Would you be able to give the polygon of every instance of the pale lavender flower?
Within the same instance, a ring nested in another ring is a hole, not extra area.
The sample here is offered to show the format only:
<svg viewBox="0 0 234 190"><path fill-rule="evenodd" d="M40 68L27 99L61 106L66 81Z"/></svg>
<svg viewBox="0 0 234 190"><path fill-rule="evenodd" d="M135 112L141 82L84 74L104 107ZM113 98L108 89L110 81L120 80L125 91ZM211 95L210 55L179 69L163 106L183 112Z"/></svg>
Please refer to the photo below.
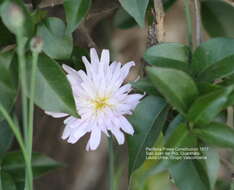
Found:
<svg viewBox="0 0 234 190"><path fill-rule="evenodd" d="M91 49L90 52L91 61L89 62L86 57L81 57L86 67L86 73L82 70L77 71L66 65L62 66L67 73L67 77L70 83L76 104L77 111L81 118L77 118L64 113L45 112L48 114L56 118L70 116L64 120L65 128L62 138L70 143L75 143L83 136L87 133L91 133L85 150L95 150L99 146L102 132L108 136L110 131L119 144L123 144L125 140L124 132L131 135L135 134L132 126L124 116L127 115L131 115L133 111L139 102L143 95L139 94L128 94L131 90L131 85L129 84L122 85L129 72L130 68L136 64L133 62L128 62L122 66L120 62L114 62L110 64L110 59L109 50L103 50L101 56L100 61L95 49Z"/></svg>

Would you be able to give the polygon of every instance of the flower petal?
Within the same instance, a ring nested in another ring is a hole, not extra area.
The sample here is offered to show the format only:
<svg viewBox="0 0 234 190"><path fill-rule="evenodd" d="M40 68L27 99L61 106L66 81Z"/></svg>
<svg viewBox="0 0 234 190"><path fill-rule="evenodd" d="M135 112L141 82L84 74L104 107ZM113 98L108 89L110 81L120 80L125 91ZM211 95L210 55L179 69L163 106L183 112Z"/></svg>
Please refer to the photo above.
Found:
<svg viewBox="0 0 234 190"><path fill-rule="evenodd" d="M134 134L134 130L132 126L129 122L125 117L121 116L122 117L119 117L121 124L121 129L126 133L132 135Z"/></svg>
<svg viewBox="0 0 234 190"><path fill-rule="evenodd" d="M45 111L46 114L51 116L55 118L59 118L68 116L68 114L64 113L51 112Z"/></svg>
<svg viewBox="0 0 234 190"><path fill-rule="evenodd" d="M105 49L102 51L100 62L101 63L106 66L109 65L110 61L110 54L109 50Z"/></svg>
<svg viewBox="0 0 234 190"><path fill-rule="evenodd" d="M101 139L101 130L96 127L94 127L91 132L90 138L89 140L90 150L96 150L100 143Z"/></svg>
<svg viewBox="0 0 234 190"><path fill-rule="evenodd" d="M111 132L115 137L119 145L125 144L124 143L125 139L124 135L120 130L115 128L116 127L113 127L109 130L111 130Z"/></svg>
<svg viewBox="0 0 234 190"><path fill-rule="evenodd" d="M91 48L90 51L91 64L98 64L99 62L99 58L97 52L95 48Z"/></svg>

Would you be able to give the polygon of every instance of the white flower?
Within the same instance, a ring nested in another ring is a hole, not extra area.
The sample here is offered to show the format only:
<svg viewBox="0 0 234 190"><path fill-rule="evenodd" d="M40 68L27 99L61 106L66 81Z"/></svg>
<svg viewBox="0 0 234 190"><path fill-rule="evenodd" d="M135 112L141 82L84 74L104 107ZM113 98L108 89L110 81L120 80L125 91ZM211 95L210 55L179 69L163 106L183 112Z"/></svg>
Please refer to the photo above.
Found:
<svg viewBox="0 0 234 190"><path fill-rule="evenodd" d="M91 61L89 62L86 57L81 57L86 67L86 73L81 70L77 71L66 65L62 66L67 73L67 77L72 88L77 110L81 118L77 118L70 116L64 121L65 129L62 138L67 140L70 143L74 143L87 133L91 133L90 137L85 150L95 150L99 146L102 132L109 136L108 132L111 132L115 137L119 144L123 144L125 139L123 132L132 135L134 134L134 130L132 126L124 116L125 115L130 115L144 95L138 94L128 94L131 90L131 85L129 84L122 85L129 72L130 68L136 64L133 62L129 62L122 66L120 62L114 62L110 64L110 59L109 50L103 50L101 56L100 61L95 49L91 49L90 52ZM68 116L68 114L62 113L45 112L48 114L56 118Z"/></svg>

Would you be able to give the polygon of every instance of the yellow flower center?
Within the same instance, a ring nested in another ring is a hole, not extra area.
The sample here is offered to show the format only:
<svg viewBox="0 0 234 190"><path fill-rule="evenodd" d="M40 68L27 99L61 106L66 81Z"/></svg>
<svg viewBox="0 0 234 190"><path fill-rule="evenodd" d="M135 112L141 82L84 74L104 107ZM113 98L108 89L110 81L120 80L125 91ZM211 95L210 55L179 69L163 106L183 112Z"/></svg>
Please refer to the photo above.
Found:
<svg viewBox="0 0 234 190"><path fill-rule="evenodd" d="M97 98L97 99L93 101L94 106L96 110L96 111L100 111L101 110L110 104L108 104L108 99L110 98L104 97L100 98Z"/></svg>

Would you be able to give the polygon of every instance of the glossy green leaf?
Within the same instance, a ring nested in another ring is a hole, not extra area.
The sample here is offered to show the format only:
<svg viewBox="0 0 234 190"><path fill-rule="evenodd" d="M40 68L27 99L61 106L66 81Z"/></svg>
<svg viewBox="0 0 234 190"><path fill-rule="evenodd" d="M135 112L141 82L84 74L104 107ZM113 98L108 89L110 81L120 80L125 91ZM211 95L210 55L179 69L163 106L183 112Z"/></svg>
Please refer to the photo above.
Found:
<svg viewBox="0 0 234 190"><path fill-rule="evenodd" d="M194 133L205 142L209 144L219 146L219 147L234 148L234 129L222 123L213 122L206 126L202 126L196 129L194 129Z"/></svg>
<svg viewBox="0 0 234 190"><path fill-rule="evenodd" d="M228 98L233 89L234 88L231 87L227 88L219 89L205 95L201 96L194 102L189 111L187 115L187 118L188 120L198 124L206 124L212 121L224 107L227 104Z"/></svg>
<svg viewBox="0 0 234 190"><path fill-rule="evenodd" d="M65 60L65 59L69 59L71 55L73 47L72 35L65 32L66 28L64 23L61 19L53 17L49 17L51 18L48 18L44 21L38 26L37 35L42 37L43 41L44 41L43 50L48 56L54 59Z"/></svg>
<svg viewBox="0 0 234 190"><path fill-rule="evenodd" d="M207 175L204 173L205 171L200 169L202 169L202 166L200 166L198 161L196 160L190 161L192 160L183 160L185 161L180 161L179 163L175 165L171 168L170 169L172 176L175 181L176 186L181 190L207 190L211 189L209 187Z"/></svg>
<svg viewBox="0 0 234 190"><path fill-rule="evenodd" d="M181 123L185 122L185 120L183 116L179 114L170 122L170 123L166 131L165 136L165 138L166 142L177 128L178 127L179 127Z"/></svg>
<svg viewBox="0 0 234 190"><path fill-rule="evenodd" d="M196 83L199 90L199 94L202 95L204 95L211 92L222 88L222 86L215 84L214 84L207 82L198 82Z"/></svg>
<svg viewBox="0 0 234 190"><path fill-rule="evenodd" d="M145 1L139 0L119 0L122 6L136 21L141 27L144 27L145 23L145 16L147 8L149 1L150 0L143 0Z"/></svg>
<svg viewBox="0 0 234 190"><path fill-rule="evenodd" d="M4 68L9 69L11 64L13 60L14 54L14 50L11 51L1 52L0 53L0 63Z"/></svg>
<svg viewBox="0 0 234 190"><path fill-rule="evenodd" d="M133 115L128 118L134 127L136 133L132 136L129 136L127 140L128 140L129 162L129 177L132 172L136 169L144 162L146 154L145 149L147 147L151 147L156 141L160 133L165 121L168 111L166 102L162 98L151 96L149 96L144 99L140 103L135 110Z"/></svg>
<svg viewBox="0 0 234 190"><path fill-rule="evenodd" d="M11 110L13 105L15 102L16 95L17 89L17 84L15 84L14 77L10 68L10 66L13 54L9 55L8 55L5 53L0 53L0 94L0 103L4 106L7 111L9 111ZM0 113L0 120L4 119L3 118Z"/></svg>
<svg viewBox="0 0 234 190"><path fill-rule="evenodd" d="M154 190L155 188L169 190L170 188L169 174L167 171L159 173L151 173L149 172L154 165L158 162L158 160L150 159L146 159L142 165L137 169L134 171L130 179L129 184L129 189L134 190L144 189L149 190ZM162 133L161 132L157 140L152 147L153 148L162 148L164 142Z"/></svg>
<svg viewBox="0 0 234 190"><path fill-rule="evenodd" d="M19 6L21 10L25 20L24 21L22 28L21 28L23 35L28 36L32 36L34 31L34 25L30 13L27 8L21 0L12 0L10 1L4 1L4 2L1 6L0 12L2 19L2 20L5 25L12 33L16 34L17 29L16 28L12 22L17 22L17 18L13 18L12 13L13 10L11 10L12 3L13 3Z"/></svg>
<svg viewBox="0 0 234 190"><path fill-rule="evenodd" d="M38 106L44 110L48 111L57 112L68 113L72 115L77 116L77 113L75 103L70 85L63 70L61 68L55 61L51 59L47 56L42 54L39 58L38 63L38 68L36 76L35 102ZM28 68L28 77L30 77L30 68ZM29 67L31 64L31 58L28 59L29 63Z"/></svg>
<svg viewBox="0 0 234 190"><path fill-rule="evenodd" d="M222 60L226 57L233 55L234 55L234 39L230 38L215 38L201 44L195 51L192 58L192 62L191 67L195 74L198 74L202 72L208 67L212 64L214 64Z"/></svg>
<svg viewBox="0 0 234 190"><path fill-rule="evenodd" d="M196 136L189 132L188 128L187 128L186 124L180 122L179 120L182 119L180 116L177 116L173 123L175 129L172 131L169 137L167 137L164 147L171 148L194 148L196 145L197 144L197 140ZM148 175L153 175L158 173L169 169L179 162L179 160L172 160L168 159L170 160L161 160L152 166L148 172L147 171Z"/></svg>
<svg viewBox="0 0 234 190"><path fill-rule="evenodd" d="M208 67L202 72L198 75L199 82L200 81L206 81L211 82L217 79L219 79L230 76L231 75L234 73L234 55L227 57L220 61L216 63L211 65Z"/></svg>
<svg viewBox="0 0 234 190"><path fill-rule="evenodd" d="M1 170L0 177L0 186L1 184L0 189L3 190L16 190L16 186L14 180L10 174L6 172L2 171Z"/></svg>
<svg viewBox="0 0 234 190"><path fill-rule="evenodd" d="M205 0L201 1L201 12L203 24L207 32L213 37L223 36L228 37L234 37L234 25L233 21L234 13L234 8L232 5L225 2L221 0Z"/></svg>
<svg viewBox="0 0 234 190"><path fill-rule="evenodd" d="M89 9L91 5L92 0L65 0L64 3L65 12L66 16L67 24L67 31L68 33L72 33L78 26L80 23L84 18L88 12Z"/></svg>
<svg viewBox="0 0 234 190"><path fill-rule="evenodd" d="M25 168L25 164L24 159L21 153L22 152L8 152L4 157L2 161L2 170L7 172L11 174L13 176L16 181L23 181L25 176L24 177ZM34 177L35 178L36 178L45 174L51 171L59 168L62 167L61 163L59 163L48 157L40 153L33 153L32 156L32 166Z"/></svg>
<svg viewBox="0 0 234 190"><path fill-rule="evenodd" d="M188 109L194 100L198 95L198 91L196 86L192 78L184 72L174 69L155 67L147 67L147 72L149 77L153 84L160 93L166 98L169 103L177 109L180 113L185 114Z"/></svg>
<svg viewBox="0 0 234 190"><path fill-rule="evenodd" d="M12 143L14 135L13 134L11 130L6 121L2 121L1 123L0 121L0 132L1 136L0 141L0 157L9 149Z"/></svg>
<svg viewBox="0 0 234 190"><path fill-rule="evenodd" d="M131 83L132 87L138 90L139 90L144 93L144 92L150 95L160 96L159 92L157 91L151 82L148 78L143 78L135 82L133 82Z"/></svg>
<svg viewBox="0 0 234 190"><path fill-rule="evenodd" d="M234 74L231 75L226 78L224 78L226 79L222 81L218 84L224 86L229 86L234 84Z"/></svg>
<svg viewBox="0 0 234 190"><path fill-rule="evenodd" d="M121 29L128 29L137 25L136 21L121 7L122 8L119 8L115 15L114 20L114 26Z"/></svg>
<svg viewBox="0 0 234 190"><path fill-rule="evenodd" d="M163 61L165 61L166 62L171 60L176 61L178 61L174 63L183 64L184 64L188 63L189 53L189 48L186 46L182 44L176 43L161 43L161 44L153 46L147 49L144 55L144 59L150 64L154 65L159 66L163 65ZM185 64L184 68L186 66Z"/></svg>
<svg viewBox="0 0 234 190"><path fill-rule="evenodd" d="M217 178L218 178L220 166L219 155L217 151L216 150L209 147L208 151L203 153L205 154L204 155L208 156L207 157L206 161L205 159L204 162L205 160L205 165L209 180L211 189L214 189L216 182Z"/></svg>
<svg viewBox="0 0 234 190"><path fill-rule="evenodd" d="M173 132L170 137L166 142L165 147L171 148L178 147L186 148L187 147L192 147L196 145L196 139L194 135L189 131L187 125L183 123L179 125L178 125L176 129Z"/></svg>

